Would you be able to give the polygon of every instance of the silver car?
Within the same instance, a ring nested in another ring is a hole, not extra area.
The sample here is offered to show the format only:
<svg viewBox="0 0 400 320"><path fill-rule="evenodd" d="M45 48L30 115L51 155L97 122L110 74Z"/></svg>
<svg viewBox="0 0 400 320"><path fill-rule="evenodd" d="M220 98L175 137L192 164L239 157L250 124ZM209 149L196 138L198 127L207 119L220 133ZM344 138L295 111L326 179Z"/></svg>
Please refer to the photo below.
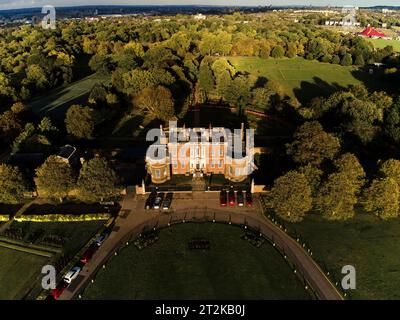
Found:
<svg viewBox="0 0 400 320"><path fill-rule="evenodd" d="M164 196L161 192L160 195L159 193L155 199L153 208L156 209L160 209L164 198Z"/></svg>

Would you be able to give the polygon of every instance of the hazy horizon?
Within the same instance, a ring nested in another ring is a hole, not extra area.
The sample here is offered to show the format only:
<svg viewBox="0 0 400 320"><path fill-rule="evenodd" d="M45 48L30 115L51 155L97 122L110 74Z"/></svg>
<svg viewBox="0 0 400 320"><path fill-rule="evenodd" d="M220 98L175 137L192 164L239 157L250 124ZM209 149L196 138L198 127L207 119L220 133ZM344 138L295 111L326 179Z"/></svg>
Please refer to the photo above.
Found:
<svg viewBox="0 0 400 320"><path fill-rule="evenodd" d="M255 0L168 0L146 1L119 0L115 1L109 0L51 0L0 0L0 10L31 8L40 7L44 5L50 5L62 7L93 5L177 5L183 5L228 6L258 6L273 5L278 6L301 5L326 6L328 5L335 6L341 6L350 5L362 7L377 6L381 5L382 6L400 6L398 0L385 0L381 1L371 0L361 0L357 1L341 0L334 1L330 0L310 0L306 1L296 0L282 0L278 1L274 0L267 1Z"/></svg>

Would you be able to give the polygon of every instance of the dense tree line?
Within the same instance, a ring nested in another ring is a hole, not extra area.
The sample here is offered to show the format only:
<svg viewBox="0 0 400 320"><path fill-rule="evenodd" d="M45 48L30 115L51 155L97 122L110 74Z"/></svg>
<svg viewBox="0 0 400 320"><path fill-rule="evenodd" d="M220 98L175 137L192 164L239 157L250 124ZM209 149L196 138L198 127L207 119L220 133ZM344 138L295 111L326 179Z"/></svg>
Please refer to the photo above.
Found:
<svg viewBox="0 0 400 320"><path fill-rule="evenodd" d="M0 165L0 203L5 203L10 204L21 203L25 196L30 192L37 191L39 197L51 199L62 202L67 196L71 196L85 202L97 202L111 199L119 195L121 189L119 185L119 180L115 172L110 166L107 160L103 158L96 157L84 162L79 172L69 164L56 156L52 155L46 159L42 165L36 169L34 180L34 191L30 186L32 184L28 177L18 167L4 164Z"/></svg>
<svg viewBox="0 0 400 320"><path fill-rule="evenodd" d="M311 24L294 22L283 19L279 14L253 15L243 15L237 13L230 15L216 16L200 22L187 17L178 16L161 22L154 22L152 18L134 19L111 19L97 22L79 21L63 21L55 31L44 30L39 27L25 26L17 29L13 28L3 30L0 36L0 96L1 108L13 101L26 100L39 92L71 81L79 70L81 57L88 54L91 58L89 64L94 71L113 74L113 84L119 91L129 94L136 94L146 86L163 84L169 87L174 80L184 81L195 79L199 72L199 63L205 56L256 56L264 58L301 57L332 63L363 65L369 63L394 60L393 49L389 46L383 49L374 50L371 44L362 38L332 32ZM137 82L137 78L143 78L143 83Z"/></svg>
<svg viewBox="0 0 400 320"><path fill-rule="evenodd" d="M354 216L356 207L361 208L366 212L372 213L383 219L398 217L400 213L399 207L400 177L400 160L392 159L379 162L378 169L367 177L363 167L355 154L343 152L340 141L334 134L326 132L316 120L312 122L306 122L295 131L293 142L286 145L287 154L292 158L296 168L276 179L268 195L271 207L284 219L294 222L301 221L307 213L318 213L329 220L347 220Z"/></svg>

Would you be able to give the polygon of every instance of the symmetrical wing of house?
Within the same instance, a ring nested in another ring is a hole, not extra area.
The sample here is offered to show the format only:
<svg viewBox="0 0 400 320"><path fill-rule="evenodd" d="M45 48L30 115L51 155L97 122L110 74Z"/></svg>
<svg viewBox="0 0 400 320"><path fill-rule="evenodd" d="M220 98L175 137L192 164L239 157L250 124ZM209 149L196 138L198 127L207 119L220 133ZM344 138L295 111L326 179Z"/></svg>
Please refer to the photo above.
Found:
<svg viewBox="0 0 400 320"><path fill-rule="evenodd" d="M151 175L152 183L164 183L171 179L172 175L193 175L193 177L201 177L212 174L221 174L231 181L239 182L245 180L255 167L253 162L254 148L251 135L246 133L242 124L242 128L233 132L225 128L220 127L212 128L194 128L176 127L165 130L160 126L160 138L157 143L150 146L146 156L146 160L147 172Z"/></svg>

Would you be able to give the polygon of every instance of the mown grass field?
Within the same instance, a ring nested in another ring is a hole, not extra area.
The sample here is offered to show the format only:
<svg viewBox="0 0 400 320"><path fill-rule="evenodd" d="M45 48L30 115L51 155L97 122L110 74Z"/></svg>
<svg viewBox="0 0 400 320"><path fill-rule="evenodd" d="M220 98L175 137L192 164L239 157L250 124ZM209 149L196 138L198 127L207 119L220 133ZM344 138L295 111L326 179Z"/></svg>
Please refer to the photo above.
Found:
<svg viewBox="0 0 400 320"><path fill-rule="evenodd" d="M315 96L319 96L326 95L349 86L361 83L355 76L357 69L356 67L344 67L339 65L307 60L302 58L265 59L254 57L229 57L228 59L236 69L243 72L247 72L257 77L262 77L274 80L281 84L286 94L292 97L296 97L300 100L307 100ZM366 72L356 74L365 77L369 76Z"/></svg>
<svg viewBox="0 0 400 320"><path fill-rule="evenodd" d="M42 267L47 263L48 259L35 255L8 249L6 248L0 247L0 300L6 300L21 299L24 295L34 284L34 282Z"/></svg>
<svg viewBox="0 0 400 320"><path fill-rule="evenodd" d="M98 82L103 82L109 79L109 75L93 74L67 85L54 89L32 100L28 105L33 111L41 116L48 116L60 120L64 120L65 113L70 105L84 102L93 86Z"/></svg>
<svg viewBox="0 0 400 320"><path fill-rule="evenodd" d="M106 270L102 270L97 276L94 284L90 284L83 295L83 299L310 299L310 296L285 261L271 245L265 243L259 248L254 247L248 242L239 238L243 233L243 229L227 225L207 223L189 223L175 226L161 231L159 235L160 239L152 246L139 251L132 243L121 250L118 256L113 258L107 265ZM188 250L188 242L194 238L209 239L212 247L208 250Z"/></svg>
<svg viewBox="0 0 400 320"><path fill-rule="evenodd" d="M345 265L353 265L356 269L356 290L350 290L351 299L400 299L400 218L388 221L383 221L373 216L359 213L354 219L344 222L329 222L317 216L309 216L302 223L289 225L290 230L295 230L306 242L313 252L313 256L319 262L324 265L334 274L336 279L342 279L341 269Z"/></svg>
<svg viewBox="0 0 400 320"><path fill-rule="evenodd" d="M383 48L387 46L392 46L395 52L400 52L400 40L396 40L392 39L393 40L377 39L368 39L374 46L376 48Z"/></svg>

